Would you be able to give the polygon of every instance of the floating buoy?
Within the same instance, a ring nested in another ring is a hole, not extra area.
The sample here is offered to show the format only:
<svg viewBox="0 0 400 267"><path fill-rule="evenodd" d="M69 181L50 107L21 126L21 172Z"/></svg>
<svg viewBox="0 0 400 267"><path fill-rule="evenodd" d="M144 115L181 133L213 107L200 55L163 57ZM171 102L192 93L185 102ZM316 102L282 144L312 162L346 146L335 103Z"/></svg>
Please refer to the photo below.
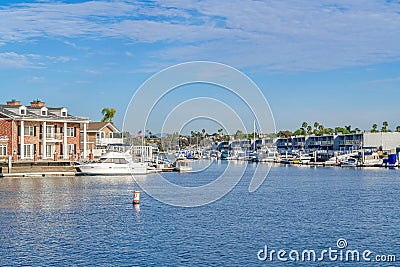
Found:
<svg viewBox="0 0 400 267"><path fill-rule="evenodd" d="M140 191L134 191L133 202L133 204L140 204Z"/></svg>

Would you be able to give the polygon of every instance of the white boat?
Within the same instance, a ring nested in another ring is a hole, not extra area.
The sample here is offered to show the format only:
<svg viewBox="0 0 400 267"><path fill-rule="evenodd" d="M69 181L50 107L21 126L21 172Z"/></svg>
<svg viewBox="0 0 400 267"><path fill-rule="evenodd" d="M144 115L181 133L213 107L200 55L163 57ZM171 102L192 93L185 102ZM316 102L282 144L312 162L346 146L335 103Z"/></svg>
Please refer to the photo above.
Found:
<svg viewBox="0 0 400 267"><path fill-rule="evenodd" d="M84 175L121 175L142 174L146 174L152 172L151 168L147 163L137 162L132 162L132 156L127 152L124 153L120 152L116 152L112 151L105 154L101 156L99 161L97 162L79 165L76 169Z"/></svg>
<svg viewBox="0 0 400 267"><path fill-rule="evenodd" d="M341 162L340 165L342 167L357 167L358 165L358 160L354 158L350 158L352 157L348 158L347 160Z"/></svg>
<svg viewBox="0 0 400 267"><path fill-rule="evenodd" d="M177 160L175 163L175 167L181 172L191 172L192 170L192 161L188 160Z"/></svg>

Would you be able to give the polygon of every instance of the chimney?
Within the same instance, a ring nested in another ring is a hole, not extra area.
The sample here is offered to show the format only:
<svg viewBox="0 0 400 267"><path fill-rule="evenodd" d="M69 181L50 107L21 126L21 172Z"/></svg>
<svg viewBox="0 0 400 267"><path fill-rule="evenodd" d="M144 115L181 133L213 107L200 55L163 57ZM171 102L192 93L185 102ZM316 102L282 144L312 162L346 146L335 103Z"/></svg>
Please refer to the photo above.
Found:
<svg viewBox="0 0 400 267"><path fill-rule="evenodd" d="M12 99L11 101L7 101L6 105L7 104L9 106L21 106L21 102L16 100L17 99Z"/></svg>
<svg viewBox="0 0 400 267"><path fill-rule="evenodd" d="M45 102L43 102L39 99L35 100L34 100L30 103L30 107L37 108L41 108L45 106Z"/></svg>

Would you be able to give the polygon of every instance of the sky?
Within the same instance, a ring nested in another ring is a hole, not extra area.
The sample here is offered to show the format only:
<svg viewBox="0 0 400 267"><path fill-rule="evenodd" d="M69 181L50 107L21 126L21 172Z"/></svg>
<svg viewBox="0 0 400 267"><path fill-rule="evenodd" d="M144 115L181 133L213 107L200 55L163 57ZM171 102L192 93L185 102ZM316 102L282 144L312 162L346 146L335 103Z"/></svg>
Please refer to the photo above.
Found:
<svg viewBox="0 0 400 267"><path fill-rule="evenodd" d="M27 105L31 100L39 98L52 107L66 106L72 115L87 117L96 122L102 118L101 111L104 107L114 107L117 111L114 121L118 127L122 128L125 112L133 95L146 80L165 68L188 61L211 61L226 64L244 73L260 88L271 108L277 129L296 130L304 120L312 124L317 121L328 127L349 125L368 130L375 123L381 126L383 121L388 121L391 130L400 124L399 108L400 84L400 1L368 0L323 0L268 0L264 1L236 0L226 1L188 0L136 1L62 1L42 0L38 1L0 1L0 103L15 98ZM213 93L214 88L202 89L202 96L209 94L222 101L230 98ZM187 98L198 96L198 92L191 95L188 88ZM245 124L254 123L249 115ZM233 108L241 112L239 105L232 104ZM177 98L172 97L169 103L175 103ZM160 106L159 112L169 113ZM208 131L215 131L215 124Z"/></svg>

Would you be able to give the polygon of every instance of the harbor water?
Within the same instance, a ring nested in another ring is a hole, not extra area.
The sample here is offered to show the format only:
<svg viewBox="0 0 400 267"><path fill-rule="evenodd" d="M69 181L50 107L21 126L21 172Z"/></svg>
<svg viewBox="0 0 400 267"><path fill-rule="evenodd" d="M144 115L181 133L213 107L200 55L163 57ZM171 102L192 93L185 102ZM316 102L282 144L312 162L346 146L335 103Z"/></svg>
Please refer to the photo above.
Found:
<svg viewBox="0 0 400 267"><path fill-rule="evenodd" d="M242 179L232 191L214 203L196 208L185 208L169 206L154 199L142 191L140 210L132 205L133 191L138 189L133 177L102 177L9 178L0 180L0 266L294 266L395 266L399 266L400 254L400 170L384 169L372 169L304 167L274 165L262 186L254 193L248 193L252 170L257 165L249 164ZM346 249L371 252L372 263L363 261L347 263L339 257L335 261L327 257L322 261L294 262L268 258L261 260L265 249L291 251L316 250L318 258L322 250L330 248L338 250L338 240L346 241ZM226 163L212 163L207 171L196 173L166 173L168 180L179 185L196 186L207 184L226 167ZM376 263L375 255L396 255L397 262ZM153 180L153 174L137 178ZM242 162L232 168L243 168ZM268 168L266 164L259 164L259 168ZM173 196L174 192L166 192Z"/></svg>

